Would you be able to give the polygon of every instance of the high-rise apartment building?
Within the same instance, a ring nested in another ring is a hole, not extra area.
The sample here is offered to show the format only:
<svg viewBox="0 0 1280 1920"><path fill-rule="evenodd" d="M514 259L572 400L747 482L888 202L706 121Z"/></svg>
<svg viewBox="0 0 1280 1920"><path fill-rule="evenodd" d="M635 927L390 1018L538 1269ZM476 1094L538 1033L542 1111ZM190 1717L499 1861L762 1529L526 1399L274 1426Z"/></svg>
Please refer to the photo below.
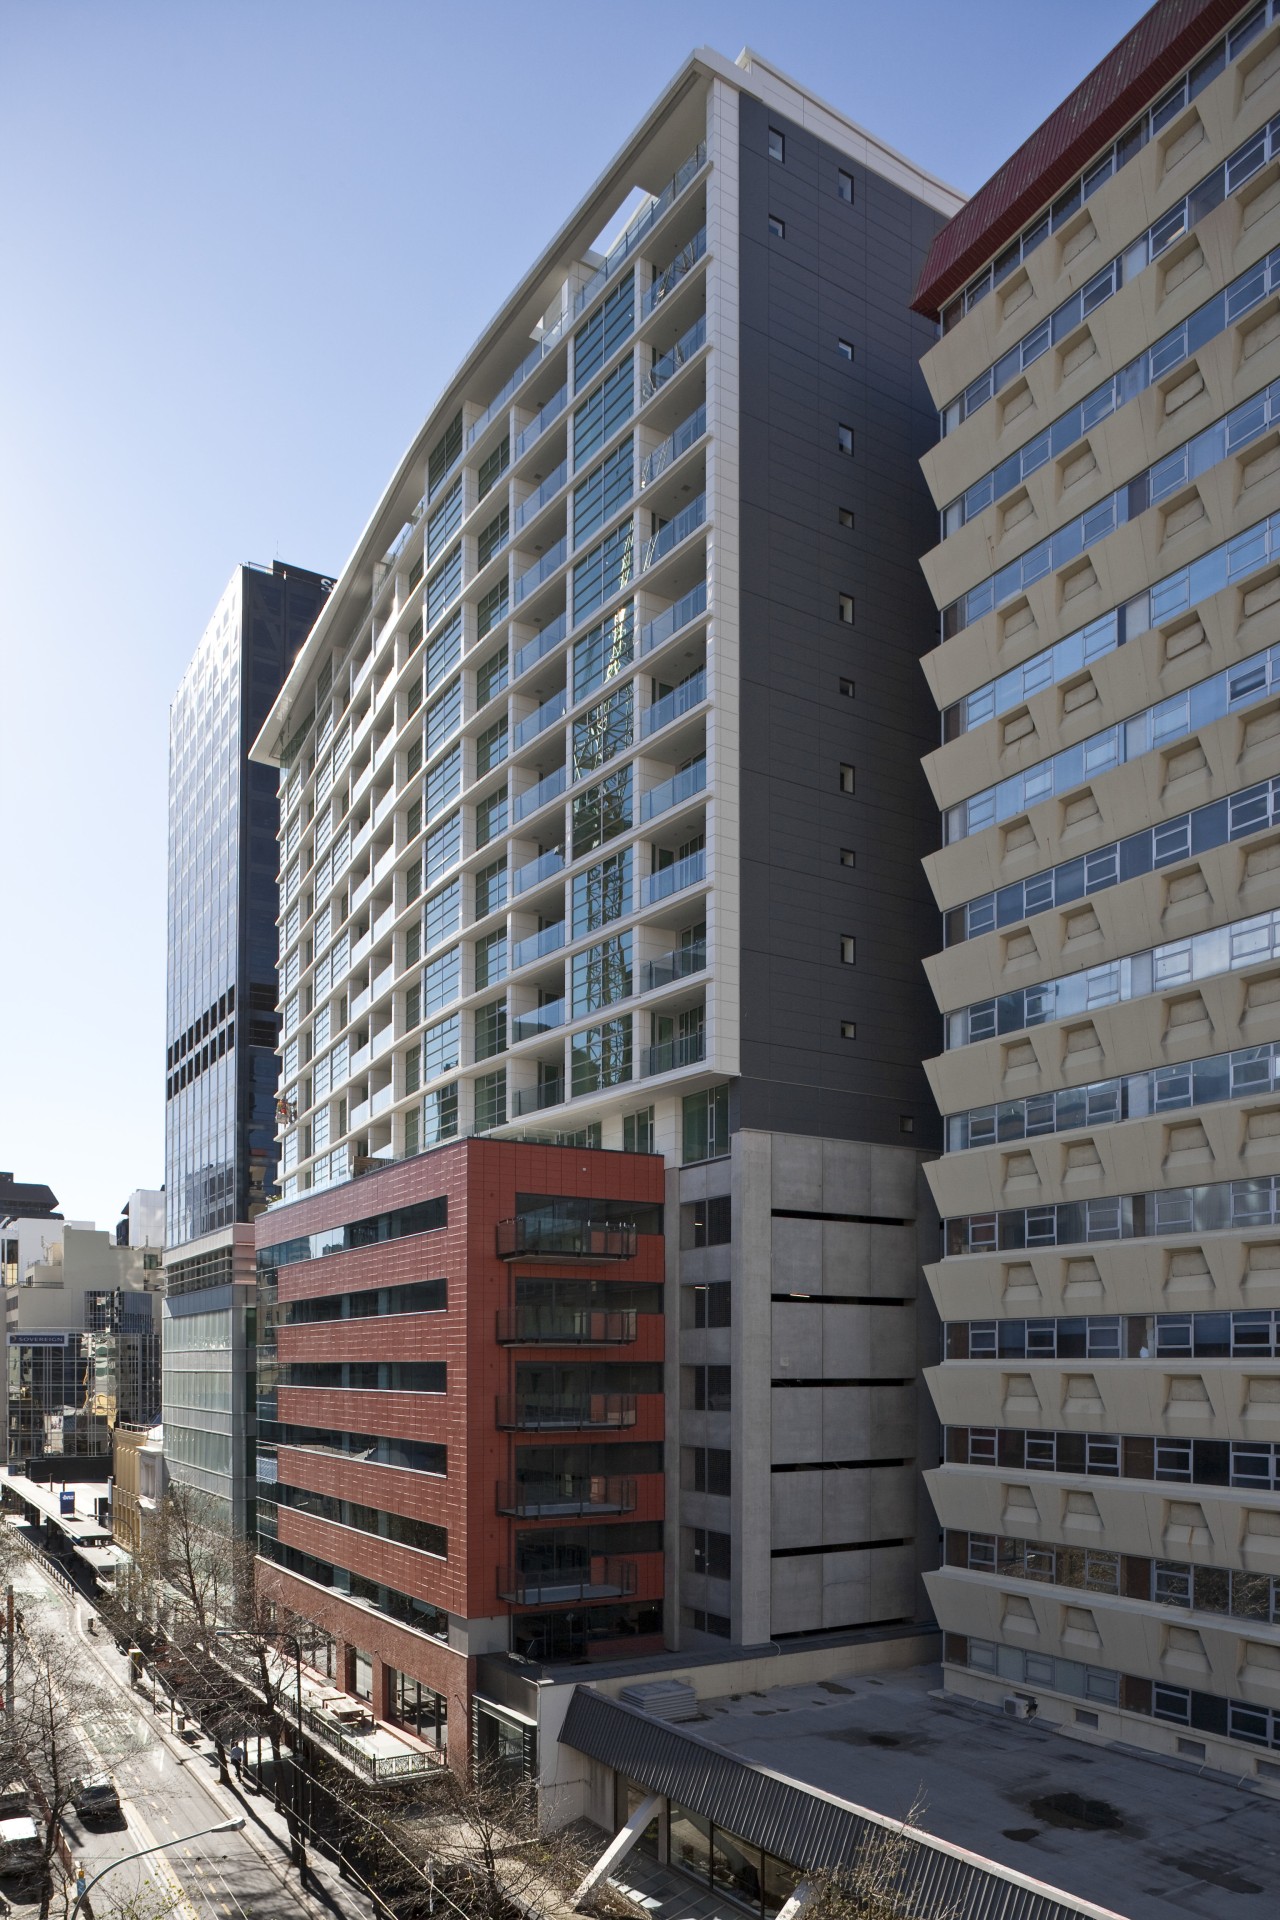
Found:
<svg viewBox="0 0 1280 1920"><path fill-rule="evenodd" d="M1273 0L1247 7L1161 0L934 242L915 303L941 330L924 363L942 434L924 464L941 519L925 568L941 613L940 643L924 663L941 715L941 743L925 762L942 820L941 848L926 862L946 932L927 969L943 1017L944 1051L928 1065L947 1138L928 1175L944 1225L944 1255L929 1273L946 1340L930 1385L945 1432L944 1464L928 1477L945 1534L945 1567L930 1578L952 1689L1120 1739L1231 1770L1275 1773L1280 1734L1280 467L1280 20Z"/></svg>
<svg viewBox="0 0 1280 1920"><path fill-rule="evenodd" d="M166 1454L173 1475L220 1499L235 1527L246 1525L253 1489L251 1374L252 1369L253 1221L274 1191L276 1062L276 803L272 776L248 762L248 749L323 602L329 583L319 575L278 563L237 567L182 679L170 715L165 1181L166 1221L165 1393Z"/></svg>
<svg viewBox="0 0 1280 1920"><path fill-rule="evenodd" d="M921 966L932 910L920 866L934 814L918 763L931 734L918 674L933 618L917 565L934 523L917 467L933 425L917 362L932 330L907 309L928 245L960 199L756 57L692 56L445 385L316 624L253 751L281 770L282 1204L257 1226L260 1254L313 1224L383 1212L351 1178L396 1162L396 1205L426 1204L440 1191L431 1148L470 1136L537 1137L601 1159L598 1195L618 1154L662 1156L666 1181L665 1636L669 1647L757 1643L917 1620L937 1525L916 1525L917 1463L937 1439L917 1392L917 1276L935 1230L918 1167L937 1130L920 1056L933 1015ZM599 1624L568 1603L549 1627L537 1593L503 1589L509 1648L536 1656L590 1651ZM510 1265L508 1397L539 1358L522 1291L556 1270ZM591 1300L579 1373L614 1364ZM519 1566L521 1520L499 1501L491 1517ZM388 1410L375 1447L417 1434L408 1410ZM365 1499L395 1508L386 1465L368 1467ZM598 1468L577 1439L563 1469L575 1484ZM586 1309L569 1266L562 1311ZM517 1434L501 1485L521 1473Z"/></svg>

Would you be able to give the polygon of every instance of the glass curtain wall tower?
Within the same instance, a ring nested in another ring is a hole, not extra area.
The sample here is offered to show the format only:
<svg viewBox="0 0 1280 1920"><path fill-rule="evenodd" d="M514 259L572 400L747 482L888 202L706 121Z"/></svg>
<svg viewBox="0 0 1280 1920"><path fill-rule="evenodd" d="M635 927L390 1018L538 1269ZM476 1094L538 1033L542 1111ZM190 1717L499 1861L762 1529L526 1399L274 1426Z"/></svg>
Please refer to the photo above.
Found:
<svg viewBox="0 0 1280 1920"><path fill-rule="evenodd" d="M329 583L319 575L277 562L271 567L237 567L179 685L170 713L167 981L164 1382L165 1453L172 1473L220 1499L237 1527L245 1524L252 1479L252 1395L245 1392L252 1366L252 1221L275 1190L276 799L270 777L247 761L249 746L323 602Z"/></svg>

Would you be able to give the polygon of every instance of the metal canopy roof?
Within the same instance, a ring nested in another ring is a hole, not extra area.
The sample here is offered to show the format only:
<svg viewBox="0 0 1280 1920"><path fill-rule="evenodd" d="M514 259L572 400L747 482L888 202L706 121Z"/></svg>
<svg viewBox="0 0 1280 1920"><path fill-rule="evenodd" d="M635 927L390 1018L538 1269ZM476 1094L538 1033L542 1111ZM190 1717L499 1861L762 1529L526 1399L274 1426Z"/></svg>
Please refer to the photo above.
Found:
<svg viewBox="0 0 1280 1920"><path fill-rule="evenodd" d="M579 1684L570 1701L559 1740L696 1814L700 1814L801 1870L815 1871L851 1862L867 1839L901 1824L738 1758L688 1730L658 1720ZM902 1886L925 1911L936 1910L966 1920L1123 1920L1121 1916L916 1830Z"/></svg>

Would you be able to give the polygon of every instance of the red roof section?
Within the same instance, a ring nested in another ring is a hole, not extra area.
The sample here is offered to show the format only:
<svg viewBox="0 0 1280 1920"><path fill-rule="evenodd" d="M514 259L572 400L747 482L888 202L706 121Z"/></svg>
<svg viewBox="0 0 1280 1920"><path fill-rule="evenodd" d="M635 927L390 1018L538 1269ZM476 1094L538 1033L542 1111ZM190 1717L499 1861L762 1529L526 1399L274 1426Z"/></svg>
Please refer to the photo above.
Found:
<svg viewBox="0 0 1280 1920"><path fill-rule="evenodd" d="M1243 10L1241 0L1158 0L1124 38L935 237L911 306L934 319L971 277L1084 169L1093 156L1120 135L1139 113L1203 52Z"/></svg>

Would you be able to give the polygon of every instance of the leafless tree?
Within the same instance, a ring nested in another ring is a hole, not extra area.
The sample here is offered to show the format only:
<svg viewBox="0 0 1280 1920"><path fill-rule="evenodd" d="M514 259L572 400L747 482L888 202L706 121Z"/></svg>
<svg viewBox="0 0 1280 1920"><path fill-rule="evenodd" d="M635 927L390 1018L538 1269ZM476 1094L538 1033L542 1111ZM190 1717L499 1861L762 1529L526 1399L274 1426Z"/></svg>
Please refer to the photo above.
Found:
<svg viewBox="0 0 1280 1920"><path fill-rule="evenodd" d="M121 1696L77 1673L74 1708L61 1687L67 1672L66 1634L42 1627L30 1627L15 1637L15 1684L10 1709L0 1726L0 1764L6 1779L23 1778L31 1788L44 1825L40 1881L40 1920L47 1920L55 1888L54 1864L62 1818L73 1805L77 1779L96 1768L98 1758L87 1748L83 1730L86 1717L92 1717L99 1750L105 1741L105 1758L114 1762L130 1745L129 1714Z"/></svg>
<svg viewBox="0 0 1280 1920"><path fill-rule="evenodd" d="M961 1909L958 1903L918 1894L911 1888L912 1870L920 1844L914 1834L921 1828L927 1804L921 1791L916 1797L903 1822L870 1828L851 1863L809 1877L816 1883L816 1894L807 1911L807 1920L955 1920Z"/></svg>

